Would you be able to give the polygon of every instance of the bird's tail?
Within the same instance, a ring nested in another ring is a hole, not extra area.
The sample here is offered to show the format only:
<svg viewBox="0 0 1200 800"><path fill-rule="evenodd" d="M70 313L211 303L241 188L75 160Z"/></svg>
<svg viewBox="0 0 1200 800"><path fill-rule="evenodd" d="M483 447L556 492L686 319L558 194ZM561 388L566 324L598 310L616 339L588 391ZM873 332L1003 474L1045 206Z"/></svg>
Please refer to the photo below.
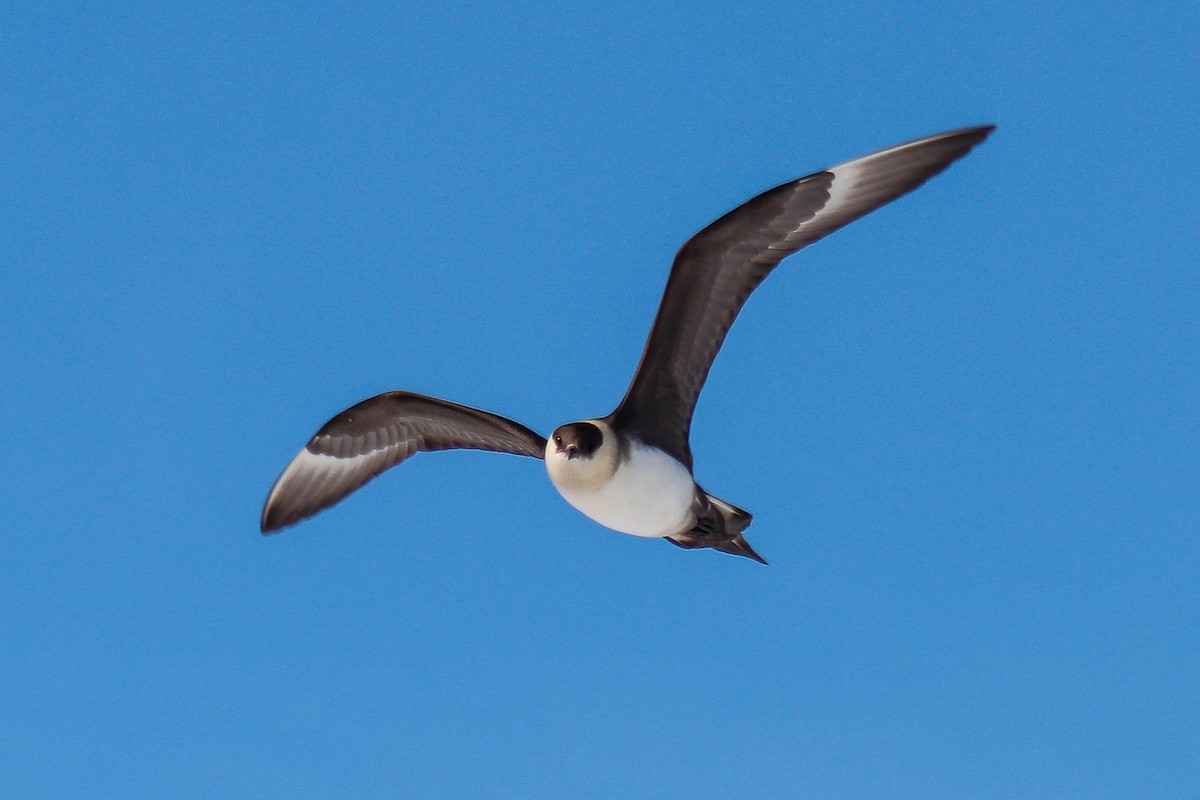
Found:
<svg viewBox="0 0 1200 800"><path fill-rule="evenodd" d="M706 496L711 506L719 512L722 517L725 535L722 539L708 545L722 552L747 557L764 564L768 563L751 547L742 534L752 521L752 515L748 512L714 496L705 492Z"/></svg>

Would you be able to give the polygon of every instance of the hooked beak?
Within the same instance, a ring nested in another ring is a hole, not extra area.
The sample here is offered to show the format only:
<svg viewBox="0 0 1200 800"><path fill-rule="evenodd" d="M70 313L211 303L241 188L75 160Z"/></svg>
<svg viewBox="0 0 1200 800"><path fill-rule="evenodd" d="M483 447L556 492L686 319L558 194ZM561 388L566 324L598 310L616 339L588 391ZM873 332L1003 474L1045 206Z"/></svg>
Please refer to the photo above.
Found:
<svg viewBox="0 0 1200 800"><path fill-rule="evenodd" d="M560 450L567 456L568 460L576 458L578 455L578 449L577 445L572 443L567 445Z"/></svg>

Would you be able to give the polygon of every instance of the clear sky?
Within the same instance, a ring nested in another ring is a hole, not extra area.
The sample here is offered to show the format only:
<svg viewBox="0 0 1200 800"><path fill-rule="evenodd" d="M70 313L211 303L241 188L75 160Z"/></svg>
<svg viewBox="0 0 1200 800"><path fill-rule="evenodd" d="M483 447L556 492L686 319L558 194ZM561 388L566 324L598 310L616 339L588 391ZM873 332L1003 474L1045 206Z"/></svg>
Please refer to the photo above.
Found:
<svg viewBox="0 0 1200 800"><path fill-rule="evenodd" d="M342 797L847 798L1161 798L1191 796L1200 784L1200 232L1200 16L1195 3L954 3L881 3L595 4L595 10L479 4L6 4L0 16L0 409L6 447L0 495L0 796L8 798ZM387 388L426 392L507 414L541 431L612 410L635 367L676 247L713 218L767 187L909 138L988 121L1000 126L990 141L922 189L788 260L747 304L713 370L692 431L699 481L756 516L747 537L772 565L610 533L569 508L534 459L466 452L419 456L299 528L265 539L256 530L264 495L290 458L332 413Z"/></svg>

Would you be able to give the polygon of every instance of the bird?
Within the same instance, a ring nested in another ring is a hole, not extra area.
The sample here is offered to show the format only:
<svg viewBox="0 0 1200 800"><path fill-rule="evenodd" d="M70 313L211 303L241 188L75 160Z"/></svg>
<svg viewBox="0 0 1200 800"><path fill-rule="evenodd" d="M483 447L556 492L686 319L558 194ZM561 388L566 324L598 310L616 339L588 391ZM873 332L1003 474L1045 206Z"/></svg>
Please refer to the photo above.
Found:
<svg viewBox="0 0 1200 800"><path fill-rule="evenodd" d="M942 132L887 148L776 186L735 207L690 238L677 252L638 367L622 400L608 416L562 424L547 438L509 418L447 400L404 391L387 391L357 403L326 422L290 462L270 489L259 524L263 535L278 531L332 506L386 470L419 453L452 449L475 449L543 459L551 483L569 504L602 526L633 536L663 539L684 549L710 549L767 563L743 536L752 514L707 492L696 482L689 438L695 405L717 354L745 301L784 258L916 188L982 143L996 127L990 124Z"/></svg>

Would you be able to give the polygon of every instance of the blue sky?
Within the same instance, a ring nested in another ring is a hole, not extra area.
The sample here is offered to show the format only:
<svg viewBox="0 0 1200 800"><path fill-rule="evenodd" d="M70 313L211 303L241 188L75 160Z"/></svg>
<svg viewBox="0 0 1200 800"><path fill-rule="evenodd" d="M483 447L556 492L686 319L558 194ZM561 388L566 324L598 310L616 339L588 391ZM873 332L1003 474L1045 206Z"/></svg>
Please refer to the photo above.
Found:
<svg viewBox="0 0 1200 800"><path fill-rule="evenodd" d="M1200 500L1197 141L1200 12L1187 4L924 4L918 9L870 3L598 7L314 4L57 4L0 10L0 415L9 451L0 492L0 795L17 798L275 797L948 798L1181 797L1200 784ZM908 138L985 121L1000 125L992 139L933 183L786 262L750 301L715 365L692 428L698 478L708 489L756 514L748 537L772 566L609 533L567 507L534 460L473 452L416 457L332 510L278 536L261 538L256 523L268 487L296 450L332 413L387 388L427 392L510 415L539 430L611 410L635 367L676 247L714 217L769 186Z"/></svg>

